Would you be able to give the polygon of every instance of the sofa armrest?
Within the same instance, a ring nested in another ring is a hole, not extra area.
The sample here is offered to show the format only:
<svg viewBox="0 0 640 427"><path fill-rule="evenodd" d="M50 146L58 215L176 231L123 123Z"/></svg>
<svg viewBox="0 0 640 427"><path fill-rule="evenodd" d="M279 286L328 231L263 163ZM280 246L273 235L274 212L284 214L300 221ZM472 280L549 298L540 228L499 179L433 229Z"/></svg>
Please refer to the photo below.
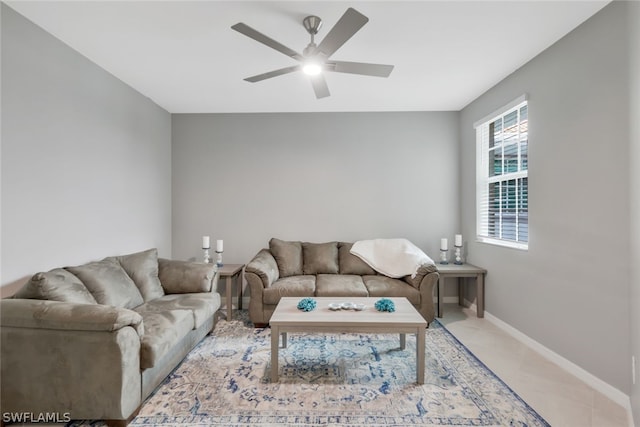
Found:
<svg viewBox="0 0 640 427"><path fill-rule="evenodd" d="M159 278L164 291L168 294L195 293L202 292L211 292L216 290L216 284L218 279L217 268L216 264L209 264L176 260L171 260L159 258Z"/></svg>
<svg viewBox="0 0 640 427"><path fill-rule="evenodd" d="M415 276L408 275L403 277L404 281L405 281L414 287L419 290L423 281L424 277L430 274L438 272L436 264L423 264L418 268Z"/></svg>
<svg viewBox="0 0 640 427"><path fill-rule="evenodd" d="M249 275L254 275L258 277L262 284L263 289L268 287L279 278L279 272L276 260L268 249L261 249L245 268L245 278ZM247 279L248 283L249 279Z"/></svg>
<svg viewBox="0 0 640 427"><path fill-rule="evenodd" d="M130 310L92 304L80 304L39 300L12 299L0 301L1 318L0 333L1 340L0 357L1 372L0 395L3 413L48 413L55 412L73 419L127 419L141 403L140 347L142 328L142 317Z"/></svg>
<svg viewBox="0 0 640 427"><path fill-rule="evenodd" d="M435 309L433 301L434 296L433 295L439 279L439 274L436 267L433 263L429 265L424 265L419 268L415 277L408 276L404 277L407 282L418 289L421 296L420 313L429 323L433 321L435 317Z"/></svg>
<svg viewBox="0 0 640 427"><path fill-rule="evenodd" d="M29 299L2 299L0 303L0 324L5 327L77 331L102 331L109 332L118 330L128 326L134 328L139 336L144 335L144 325L141 315L129 309L97 304L84 304L54 301Z"/></svg>

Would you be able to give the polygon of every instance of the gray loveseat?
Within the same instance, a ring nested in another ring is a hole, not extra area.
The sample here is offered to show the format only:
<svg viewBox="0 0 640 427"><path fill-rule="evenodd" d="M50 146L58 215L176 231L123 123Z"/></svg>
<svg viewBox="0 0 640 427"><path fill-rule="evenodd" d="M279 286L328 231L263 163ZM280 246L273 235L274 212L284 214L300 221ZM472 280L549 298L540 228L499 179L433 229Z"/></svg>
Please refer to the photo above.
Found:
<svg viewBox="0 0 640 427"><path fill-rule="evenodd" d="M58 418L115 420L109 424L125 424L137 411L142 403L198 342L212 330L221 297L215 292L218 276L215 265L159 259L155 248L144 252L108 258L74 267L59 268L36 274L11 298L0 301L1 351L1 405L3 413L57 414Z"/></svg>
<svg viewBox="0 0 640 427"><path fill-rule="evenodd" d="M250 318L257 328L266 326L281 297L333 297L344 300L350 297L406 297L429 323L435 318L433 291L439 276L435 264L426 264L419 267L415 277L408 275L398 280L379 274L363 261L350 253L353 243L341 242L314 243L294 241L284 241L272 238L269 243L269 248L260 250L254 258L247 264L244 274L251 293L249 308Z"/></svg>

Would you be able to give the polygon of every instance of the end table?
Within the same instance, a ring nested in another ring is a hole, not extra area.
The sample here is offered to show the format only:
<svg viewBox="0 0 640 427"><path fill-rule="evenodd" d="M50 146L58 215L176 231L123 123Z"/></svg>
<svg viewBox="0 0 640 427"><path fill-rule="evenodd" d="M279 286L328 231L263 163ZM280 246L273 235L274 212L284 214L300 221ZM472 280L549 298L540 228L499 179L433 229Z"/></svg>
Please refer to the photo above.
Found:
<svg viewBox="0 0 640 427"><path fill-rule="evenodd" d="M238 293L238 310L242 309L242 292L243 294L242 272L245 265L243 264L225 264L217 269L221 279L225 277L226 285L225 295L226 297L226 317L227 321L232 320L232 313L233 309L232 300L232 282L235 281L237 285Z"/></svg>
<svg viewBox="0 0 640 427"><path fill-rule="evenodd" d="M437 264L439 275L437 294L437 317L443 317L443 310L441 302L441 296L444 292L444 284L446 278L457 278L458 284L459 305L463 304L464 295L463 280L468 277L473 277L476 279L477 293L477 304L476 302L477 318L484 318L484 276L488 270L471 264L464 263L460 265L452 263L449 264Z"/></svg>

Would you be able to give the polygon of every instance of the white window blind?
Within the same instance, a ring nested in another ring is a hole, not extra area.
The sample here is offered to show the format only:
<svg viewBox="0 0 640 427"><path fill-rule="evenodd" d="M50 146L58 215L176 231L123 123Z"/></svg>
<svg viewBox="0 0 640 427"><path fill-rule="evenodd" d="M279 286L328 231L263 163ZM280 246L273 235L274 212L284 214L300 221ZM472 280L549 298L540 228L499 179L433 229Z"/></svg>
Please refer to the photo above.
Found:
<svg viewBox="0 0 640 427"><path fill-rule="evenodd" d="M477 214L477 237L479 241L527 250L529 238L528 215L528 104L524 95L476 124L477 162L476 192Z"/></svg>

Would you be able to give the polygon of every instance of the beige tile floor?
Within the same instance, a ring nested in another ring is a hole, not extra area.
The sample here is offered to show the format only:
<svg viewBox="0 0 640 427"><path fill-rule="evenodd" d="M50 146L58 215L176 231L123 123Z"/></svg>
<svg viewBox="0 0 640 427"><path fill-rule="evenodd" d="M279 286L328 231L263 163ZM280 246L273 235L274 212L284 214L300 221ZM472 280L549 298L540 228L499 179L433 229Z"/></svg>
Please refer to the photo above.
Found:
<svg viewBox="0 0 640 427"><path fill-rule="evenodd" d="M437 319L473 353L532 407L552 426L565 427L606 427L629 426L626 410L590 386L519 341L486 319L478 319L474 310L461 307L456 304L445 304L443 318Z"/></svg>

